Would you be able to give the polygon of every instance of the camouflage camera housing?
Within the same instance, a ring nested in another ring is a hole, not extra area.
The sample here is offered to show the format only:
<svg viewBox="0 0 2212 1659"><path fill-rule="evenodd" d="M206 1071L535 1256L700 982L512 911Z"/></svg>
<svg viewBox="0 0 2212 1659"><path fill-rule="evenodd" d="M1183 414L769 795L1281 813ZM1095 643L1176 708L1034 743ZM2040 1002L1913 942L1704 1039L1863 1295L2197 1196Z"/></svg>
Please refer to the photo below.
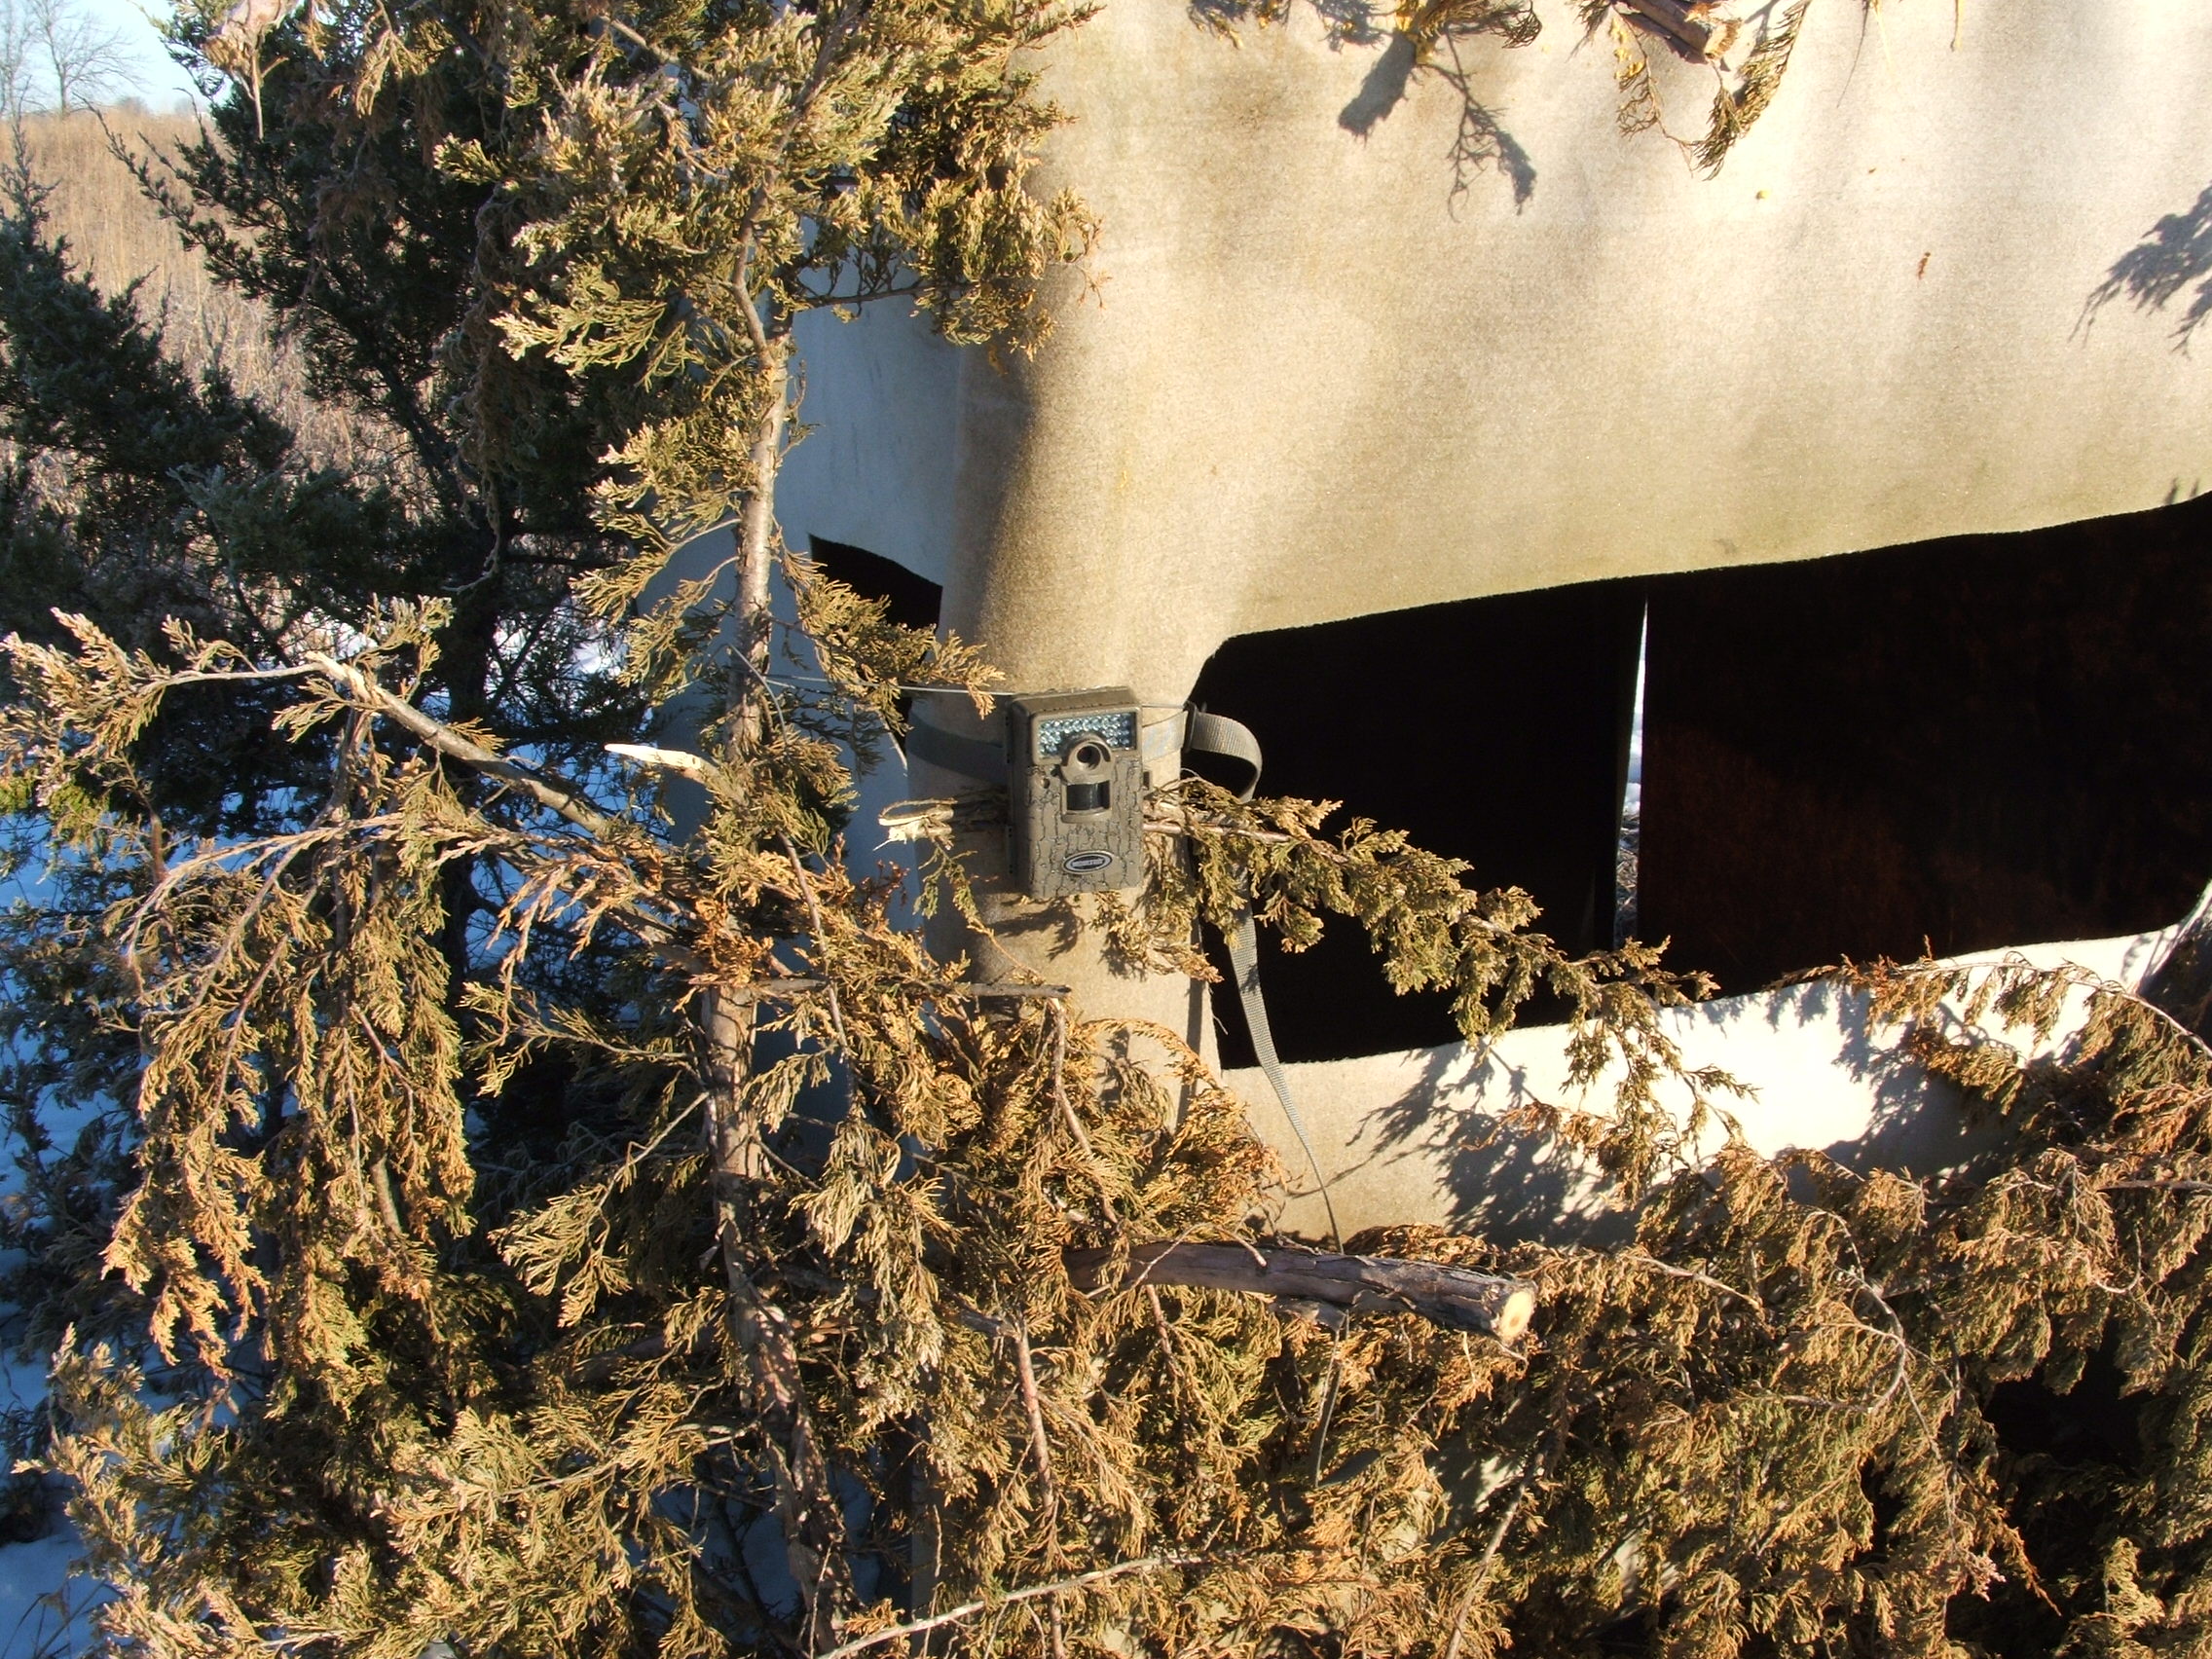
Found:
<svg viewBox="0 0 2212 1659"><path fill-rule="evenodd" d="M1114 687L1016 697L1006 700L1009 783L1011 874L1027 896L1042 900L1133 887L1143 878L1143 773L1139 704L1129 688Z"/></svg>

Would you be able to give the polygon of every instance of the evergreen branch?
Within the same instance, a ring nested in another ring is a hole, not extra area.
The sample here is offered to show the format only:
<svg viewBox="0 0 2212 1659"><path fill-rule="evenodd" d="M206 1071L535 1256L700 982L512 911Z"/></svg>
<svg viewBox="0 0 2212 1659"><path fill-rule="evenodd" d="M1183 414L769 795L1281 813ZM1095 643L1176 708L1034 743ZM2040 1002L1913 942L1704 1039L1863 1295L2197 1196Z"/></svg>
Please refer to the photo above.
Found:
<svg viewBox="0 0 2212 1659"><path fill-rule="evenodd" d="M370 675L320 653L310 656L309 662L359 704L386 715L434 750L510 787L602 841L616 842L626 838L628 827L585 804L579 790L555 786L535 772L502 757L382 686Z"/></svg>

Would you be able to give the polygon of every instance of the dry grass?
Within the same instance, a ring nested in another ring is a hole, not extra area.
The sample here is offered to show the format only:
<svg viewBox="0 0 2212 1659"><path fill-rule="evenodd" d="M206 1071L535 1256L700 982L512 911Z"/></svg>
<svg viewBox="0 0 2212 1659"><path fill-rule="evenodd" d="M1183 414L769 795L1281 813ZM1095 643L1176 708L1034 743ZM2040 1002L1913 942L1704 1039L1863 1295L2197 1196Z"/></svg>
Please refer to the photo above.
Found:
<svg viewBox="0 0 2212 1659"><path fill-rule="evenodd" d="M139 154L170 152L198 132L194 117L124 107L104 111L104 120L84 112L35 115L26 124L31 169L49 187L50 229L67 241L75 261L102 290L113 293L139 279L138 305L148 323L161 327L171 352L194 372L220 363L239 388L257 397L296 430L311 461L350 470L384 470L392 464L395 448L389 437L350 415L318 406L306 397L300 347L275 330L266 308L214 282L198 252L187 247L144 197L136 180L110 150L110 133Z"/></svg>

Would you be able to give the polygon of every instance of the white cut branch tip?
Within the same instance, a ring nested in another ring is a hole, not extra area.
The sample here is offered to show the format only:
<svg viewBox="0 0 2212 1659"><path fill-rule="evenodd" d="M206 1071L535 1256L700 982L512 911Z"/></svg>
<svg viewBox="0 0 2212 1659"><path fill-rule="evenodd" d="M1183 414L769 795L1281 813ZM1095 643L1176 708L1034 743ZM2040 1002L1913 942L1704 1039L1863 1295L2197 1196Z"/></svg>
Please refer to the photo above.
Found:
<svg viewBox="0 0 2212 1659"><path fill-rule="evenodd" d="M948 800L924 799L895 802L878 812L877 823L886 834L887 843L944 839L950 836L953 826L954 803Z"/></svg>
<svg viewBox="0 0 2212 1659"><path fill-rule="evenodd" d="M679 771L695 776L704 775L710 768L710 763L701 756L682 752L647 746L623 743L608 743L603 746L608 753L636 764Z"/></svg>

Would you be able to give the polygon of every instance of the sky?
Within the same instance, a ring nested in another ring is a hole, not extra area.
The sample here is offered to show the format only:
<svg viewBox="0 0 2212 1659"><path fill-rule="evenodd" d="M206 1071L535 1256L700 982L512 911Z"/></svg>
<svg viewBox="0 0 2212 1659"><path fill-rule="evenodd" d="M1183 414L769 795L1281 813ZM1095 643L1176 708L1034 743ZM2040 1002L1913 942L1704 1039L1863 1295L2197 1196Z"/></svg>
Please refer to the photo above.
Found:
<svg viewBox="0 0 2212 1659"><path fill-rule="evenodd" d="M133 49L142 85L139 95L156 108L169 107L193 98L193 88L181 70L167 58L157 26L147 16L149 9L157 18L166 16L166 0L149 0L144 9L130 0L77 0L88 16L115 29Z"/></svg>

